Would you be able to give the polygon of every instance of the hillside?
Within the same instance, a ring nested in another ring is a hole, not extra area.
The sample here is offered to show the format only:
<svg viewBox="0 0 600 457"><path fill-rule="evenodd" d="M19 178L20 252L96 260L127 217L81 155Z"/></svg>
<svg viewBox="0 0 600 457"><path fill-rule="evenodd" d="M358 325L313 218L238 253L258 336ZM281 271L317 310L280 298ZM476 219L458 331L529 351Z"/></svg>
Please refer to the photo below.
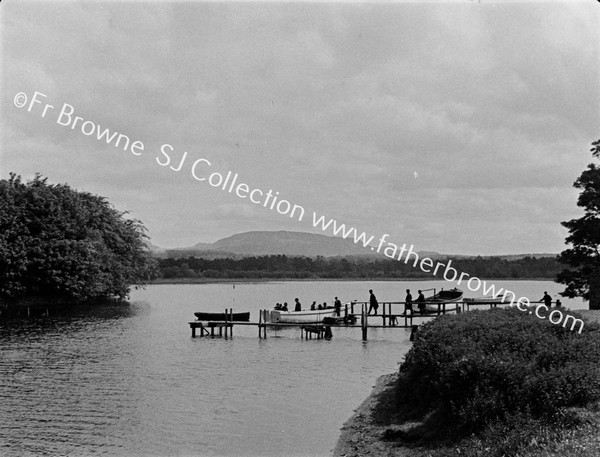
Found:
<svg viewBox="0 0 600 457"><path fill-rule="evenodd" d="M350 240L318 234L288 231L254 231L236 234L219 240L213 243L198 243L192 246L172 249L166 249L147 242L147 246L155 256L163 258L200 257L208 259L231 258L237 259L241 258L271 255L304 256L311 257L354 257L385 258L384 256L354 243ZM552 258L557 254L533 254L517 254L484 256L501 260L519 260L527 257ZM478 256L454 254L442 254L432 251L418 251L421 257L429 257L433 259L447 257L456 259L461 258L474 258Z"/></svg>
<svg viewBox="0 0 600 457"><path fill-rule="evenodd" d="M317 234L287 231L252 231L233 235L212 243L199 243L190 247L166 250L166 256L173 257L201 256L214 258L225 257L243 257L269 255L305 256L312 257L321 256L325 257L352 256L377 256L371 250L355 244L350 240ZM154 252L159 255L161 251L150 248Z"/></svg>

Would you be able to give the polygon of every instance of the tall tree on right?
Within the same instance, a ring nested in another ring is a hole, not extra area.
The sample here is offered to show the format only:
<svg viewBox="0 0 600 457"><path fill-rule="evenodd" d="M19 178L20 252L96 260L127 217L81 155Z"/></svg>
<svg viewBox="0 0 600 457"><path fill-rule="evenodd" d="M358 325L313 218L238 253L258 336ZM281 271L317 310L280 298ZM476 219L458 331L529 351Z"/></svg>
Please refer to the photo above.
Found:
<svg viewBox="0 0 600 457"><path fill-rule="evenodd" d="M575 188L581 189L577 204L584 209L584 214L581 218L563 222L562 225L568 229L569 233L565 241L570 247L559 254L558 260L569 267L557 275L556 281L566 285L565 290L560 295L571 298L580 296L589 301L589 309L600 309L600 168L597 164L591 163L574 183ZM592 156L600 160L600 139L592 143Z"/></svg>

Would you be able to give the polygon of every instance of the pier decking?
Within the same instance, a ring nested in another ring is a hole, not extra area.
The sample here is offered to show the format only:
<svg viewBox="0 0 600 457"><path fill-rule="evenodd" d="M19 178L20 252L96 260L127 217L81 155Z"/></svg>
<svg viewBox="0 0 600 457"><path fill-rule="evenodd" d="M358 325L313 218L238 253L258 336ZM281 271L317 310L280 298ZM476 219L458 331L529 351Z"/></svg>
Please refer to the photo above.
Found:
<svg viewBox="0 0 600 457"><path fill-rule="evenodd" d="M405 302L380 302L381 314L367 314L369 303L356 301L345 305L336 323L278 323L268 322L269 310L259 310L259 320L255 322L234 321L232 308L225 310L225 321L190 321L189 325L192 331L192 337L216 336L228 338L233 336L233 327L238 325L258 327L258 338L267 339L267 329L290 328L296 327L300 329L302 338L311 339L314 335L317 339L331 337L331 327L357 328L361 329L363 341L368 339L368 329L374 328L397 329L412 329L411 337L413 336L417 327L426 320L448 313L454 313L467 312L474 308L482 306L492 308L500 306L505 306L509 304L496 301L477 301L469 300L443 303L435 302L425 302L426 306L438 308L434 311L429 311L423 314L418 311L404 312ZM413 302L412 307L417 307L418 303ZM196 333L200 328L200 335Z"/></svg>

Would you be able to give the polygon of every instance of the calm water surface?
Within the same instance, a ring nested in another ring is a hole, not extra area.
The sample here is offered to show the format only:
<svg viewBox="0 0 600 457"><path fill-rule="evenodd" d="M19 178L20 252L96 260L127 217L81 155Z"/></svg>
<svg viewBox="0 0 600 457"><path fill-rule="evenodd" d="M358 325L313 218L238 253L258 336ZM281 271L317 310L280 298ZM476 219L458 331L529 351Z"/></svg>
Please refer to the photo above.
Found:
<svg viewBox="0 0 600 457"><path fill-rule="evenodd" d="M326 301L331 304L336 294L343 301L368 299L368 289L372 287L380 300L403 301L404 290L446 286L441 282L281 282L252 284L156 285L133 293L131 306L107 306L49 318L0 324L0 456L68 455L82 456L327 456L335 445L341 426L369 393L377 376L396 371L410 345L408 329L370 329L368 342L361 342L359 329L333 329L333 340L301 340L297 328L270 332L267 340L259 340L257 328L236 326L233 339L190 338L188 323L196 310L220 311L229 306L238 311L252 311L252 320L257 320L258 310L299 297L303 305ZM554 296L561 286L547 281L494 282L536 300L547 290ZM583 308L582 301L563 301L572 308Z"/></svg>

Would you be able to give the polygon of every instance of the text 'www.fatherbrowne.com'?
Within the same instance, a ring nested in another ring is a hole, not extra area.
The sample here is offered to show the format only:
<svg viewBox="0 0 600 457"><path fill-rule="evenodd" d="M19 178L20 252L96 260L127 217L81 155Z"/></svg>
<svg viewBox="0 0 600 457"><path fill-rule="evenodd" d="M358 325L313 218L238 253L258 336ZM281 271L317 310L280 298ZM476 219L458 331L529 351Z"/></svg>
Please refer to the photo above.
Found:
<svg viewBox="0 0 600 457"><path fill-rule="evenodd" d="M471 292L479 292L494 298L502 297L502 301L512 307L516 306L519 310L542 319L548 319L553 325L562 325L565 329L570 323L570 330L577 329L580 334L584 325L583 321L556 309L547 314L549 308L542 304L532 304L527 297L517 297L515 293L507 289L497 288L492 284L463 272L459 273L452 265L452 259L445 263L426 257L420 258L413 245L409 246L405 243L401 245L389 241L390 235L386 233L378 238L356 228L319 213L312 211L312 226L320 231L350 240L355 244L382 254L387 257L408 264L411 260L413 267L457 285L465 284ZM282 197L280 192L251 185L243 181L238 173L229 170L225 172L214 169L211 161L205 158L192 158L187 151L179 152L170 144L165 143L152 155L156 164L174 172L187 170L193 179L236 196L253 204L301 222L305 219L306 212L305 208ZM85 118L76 111L75 107L65 102L59 109L47 102L48 96L36 90L30 98L25 92L18 92L12 101L17 108L26 108L27 112L36 114L45 119L54 119L56 124L73 131L77 130L86 136L95 138L99 142L130 153L137 157L150 155L143 141L136 139L132 141L131 137Z"/></svg>

